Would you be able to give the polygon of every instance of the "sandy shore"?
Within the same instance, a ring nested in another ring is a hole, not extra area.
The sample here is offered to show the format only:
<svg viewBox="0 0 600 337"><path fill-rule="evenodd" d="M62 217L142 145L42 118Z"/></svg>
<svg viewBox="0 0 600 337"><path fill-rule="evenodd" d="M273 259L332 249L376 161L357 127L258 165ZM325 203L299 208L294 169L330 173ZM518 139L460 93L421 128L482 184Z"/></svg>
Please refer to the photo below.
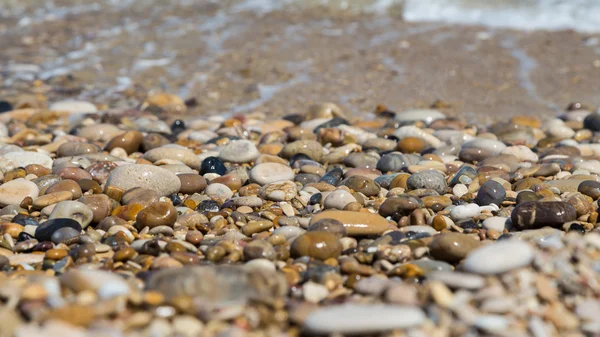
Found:
<svg viewBox="0 0 600 337"><path fill-rule="evenodd" d="M277 115L302 110L311 102L334 101L352 114L372 111L378 103L395 110L429 105L439 99L448 106L446 113L481 122L515 114L556 115L557 111L576 101L595 107L600 103L596 90L600 76L600 53L596 44L598 37L570 32L523 32L472 27L448 26L434 23L414 24L403 22L399 17L326 11L321 9L285 9L262 13L246 11L234 2L191 4L146 4L134 1L120 7L57 1L62 11L48 11L56 16L35 15L36 5L25 6L22 14L6 18L0 25L0 38L4 45L0 63L5 71L0 73L0 96L15 100L15 93L31 93L32 79L41 78L46 85L36 88L51 100L76 96L97 102L134 104L149 91L166 91L180 95L185 99L195 98L198 104L191 111L198 114L246 113L256 111ZM41 68L31 75L14 64L35 64Z"/></svg>

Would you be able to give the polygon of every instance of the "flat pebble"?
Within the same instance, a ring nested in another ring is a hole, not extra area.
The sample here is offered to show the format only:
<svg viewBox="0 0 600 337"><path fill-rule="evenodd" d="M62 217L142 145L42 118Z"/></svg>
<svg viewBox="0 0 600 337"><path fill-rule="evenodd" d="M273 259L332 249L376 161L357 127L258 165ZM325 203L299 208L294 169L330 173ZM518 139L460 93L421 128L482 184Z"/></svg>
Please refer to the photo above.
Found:
<svg viewBox="0 0 600 337"><path fill-rule="evenodd" d="M37 198L39 194L39 190L38 186L34 183L25 179L19 178L20 179L15 179L0 185L0 206L4 207L8 205L19 205L26 197L30 197L33 199Z"/></svg>
<svg viewBox="0 0 600 337"><path fill-rule="evenodd" d="M505 240L483 246L470 252L464 261L463 268L468 272L485 275L491 275L504 273L514 269L524 267L530 264L534 257L534 250L528 243L516 240Z"/></svg>
<svg viewBox="0 0 600 337"><path fill-rule="evenodd" d="M425 316L423 312L416 307L376 304L347 304L343 305L336 305L322 308L311 313L304 322L303 328L311 333L320 334L332 334L336 333L352 335L357 334L365 334L381 332L397 329L403 329L421 325L425 320Z"/></svg>
<svg viewBox="0 0 600 337"><path fill-rule="evenodd" d="M125 191L137 187L147 188L156 191L160 196L164 196L179 192L181 185L179 178L173 173L162 168L150 165L131 164L120 166L111 171L106 182L106 187L117 187Z"/></svg>
<svg viewBox="0 0 600 337"><path fill-rule="evenodd" d="M255 166L250 170L250 180L262 186L271 183L279 181L288 180L294 180L294 173L292 169L288 166L282 164L276 163L263 163Z"/></svg>
<svg viewBox="0 0 600 337"><path fill-rule="evenodd" d="M311 225L323 219L333 219L343 223L349 236L356 236L380 234L388 229L389 225L386 219L377 214L359 212L330 210L319 213L312 217L310 221Z"/></svg>

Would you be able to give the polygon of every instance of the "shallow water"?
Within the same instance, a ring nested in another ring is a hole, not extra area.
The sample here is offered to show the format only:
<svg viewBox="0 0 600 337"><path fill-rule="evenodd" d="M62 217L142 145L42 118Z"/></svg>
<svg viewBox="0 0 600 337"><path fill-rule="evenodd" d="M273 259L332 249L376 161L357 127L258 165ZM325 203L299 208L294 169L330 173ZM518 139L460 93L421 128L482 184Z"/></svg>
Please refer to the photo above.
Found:
<svg viewBox="0 0 600 337"><path fill-rule="evenodd" d="M575 10L557 10L567 5L561 1L486 1L312 0L142 1L138 0L90 2L81 0L25 1L6 0L0 3L0 40L6 48L0 56L0 98L29 92L33 80L38 79L51 84L72 77L78 90L49 90L49 100L75 97L113 106L129 106L148 91L166 91L178 94L185 99L195 97L200 105L192 112L200 114L227 114L261 112L276 114L299 112L310 102L331 101L356 114L370 112L379 103L396 110L427 105L436 100L449 101L462 116L486 116L491 118L525 111L540 114L554 114L573 100L596 106L600 101L594 90L598 76L599 35L578 33L529 31L537 27L556 29L563 26L544 26L539 20L527 19L532 24L520 31L502 29L494 20L511 11L512 20L501 20L504 26L517 28L532 10L542 16L552 12L557 17L569 15L577 27L594 21L581 19ZM123 101L123 91L137 92L130 100ZM596 2L591 1L587 13L594 13ZM455 25L447 22L466 24L479 23L483 26ZM565 22L557 19L550 23Z"/></svg>

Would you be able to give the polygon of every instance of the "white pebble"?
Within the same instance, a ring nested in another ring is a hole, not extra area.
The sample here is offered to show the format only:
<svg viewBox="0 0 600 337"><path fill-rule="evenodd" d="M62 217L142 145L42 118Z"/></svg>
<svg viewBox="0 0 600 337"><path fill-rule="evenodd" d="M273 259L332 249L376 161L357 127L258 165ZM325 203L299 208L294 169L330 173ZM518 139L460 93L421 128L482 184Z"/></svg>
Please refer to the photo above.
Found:
<svg viewBox="0 0 600 337"><path fill-rule="evenodd" d="M310 313L304 322L304 328L308 331L318 334L330 334L334 333L345 334L365 334L391 330L408 328L422 324L425 319L425 315L419 308L410 306L386 305L378 304L347 304L326 307L316 310Z"/></svg>
<svg viewBox="0 0 600 337"><path fill-rule="evenodd" d="M511 270L529 265L534 257L534 250L528 243L518 240L505 240L483 246L472 251L466 258L463 266L466 271L478 274L488 275L504 273Z"/></svg>
<svg viewBox="0 0 600 337"><path fill-rule="evenodd" d="M462 184L457 184L453 187L453 191L452 189L454 195L460 198L461 197L467 193L468 193L468 188L466 185Z"/></svg>
<svg viewBox="0 0 600 337"><path fill-rule="evenodd" d="M503 232L506 227L506 224L508 220L508 218L495 216L496 217L491 217L486 219L483 223L483 227L486 229L492 229L499 232Z"/></svg>
<svg viewBox="0 0 600 337"><path fill-rule="evenodd" d="M450 213L451 218L456 221L472 218L480 214L480 206L474 203L470 203L466 205L460 205L453 208Z"/></svg>

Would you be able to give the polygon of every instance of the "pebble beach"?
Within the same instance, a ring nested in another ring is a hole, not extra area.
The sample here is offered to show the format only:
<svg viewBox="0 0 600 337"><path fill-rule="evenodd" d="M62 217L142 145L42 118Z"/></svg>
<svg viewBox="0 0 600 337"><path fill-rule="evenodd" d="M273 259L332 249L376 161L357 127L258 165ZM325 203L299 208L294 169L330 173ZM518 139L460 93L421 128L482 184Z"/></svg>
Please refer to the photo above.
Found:
<svg viewBox="0 0 600 337"><path fill-rule="evenodd" d="M94 61L61 73L47 73L52 53L13 55L37 44L18 31L0 25L0 37L15 42L8 55L10 68L0 74L0 337L201 336L356 336L433 337L475 336L600 337L600 226L598 216L600 193L600 122L592 75L575 83L560 96L544 89L552 85L520 65L506 87L492 76L483 77L495 87L463 81L456 86L467 93L472 86L503 98L482 102L474 91L461 96L461 102L405 91L399 96L380 86L367 99L343 100L343 87L355 93L374 83L390 83L404 71L397 68L392 77L356 77L352 83L316 94L311 86L320 67L292 76L257 64L222 75L221 71L240 60L233 51L209 60L222 67L190 87L188 72L176 73L186 83L159 74L170 65L155 63L129 79L109 72L93 80ZM451 27L447 31L458 36L465 32L484 40L521 50L512 38L551 44L565 34L577 35L579 42L595 37L590 33L528 33L498 30L476 33L484 27ZM563 59L573 73L597 71L592 55L574 52ZM287 18L313 20L316 9L288 12L278 8L262 16L266 21ZM334 20L341 30L353 21L372 20L373 14L340 13ZM32 8L14 3L12 24L39 29L35 20L15 19ZM238 8L241 23L259 14L239 9L254 2L233 2L225 9ZM401 31L432 26L402 22L392 24ZM56 30L71 13L47 23ZM323 41L315 38L307 49L317 53ZM135 67L136 61L115 59L115 64ZM204 9L212 16L219 6L211 3ZM79 20L94 13L81 10ZM176 14L186 6L170 8ZM482 63L465 66L476 70Z"/></svg>

